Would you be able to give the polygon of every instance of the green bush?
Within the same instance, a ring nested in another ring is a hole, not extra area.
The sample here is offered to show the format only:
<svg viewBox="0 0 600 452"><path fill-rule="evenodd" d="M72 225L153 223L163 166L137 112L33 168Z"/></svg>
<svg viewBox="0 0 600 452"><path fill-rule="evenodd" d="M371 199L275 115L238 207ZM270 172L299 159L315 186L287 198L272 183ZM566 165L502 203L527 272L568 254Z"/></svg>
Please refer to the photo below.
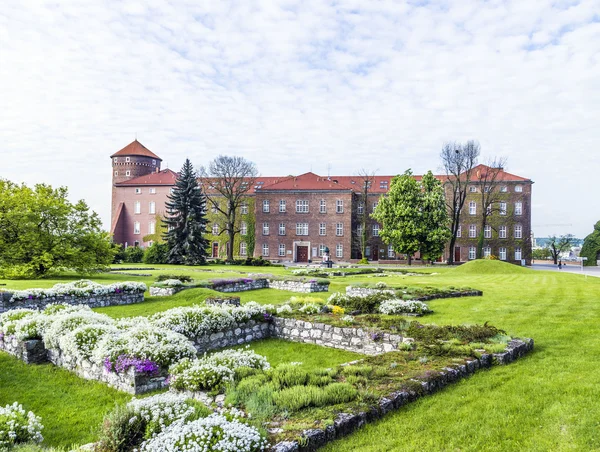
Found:
<svg viewBox="0 0 600 452"><path fill-rule="evenodd" d="M486 323L483 325L446 325L442 326L421 324L416 321L412 321L406 332L406 336L414 339L417 341L425 343L434 343L438 341L450 340L456 338L464 342L483 342L499 334L506 334L504 331Z"/></svg>
<svg viewBox="0 0 600 452"><path fill-rule="evenodd" d="M168 263L167 257L168 255L168 245L165 243L157 243L153 245L146 248L142 258L142 262L146 264L164 264Z"/></svg>
<svg viewBox="0 0 600 452"><path fill-rule="evenodd" d="M347 376L350 375L360 375L366 377L368 377L371 373L374 367L366 365L349 365L351 366L346 366L342 368L342 374Z"/></svg>
<svg viewBox="0 0 600 452"><path fill-rule="evenodd" d="M99 439L94 449L97 452L127 452L132 450L141 444L145 437L146 423L141 417L137 416L133 408L123 404L123 406L118 406L105 417L101 429Z"/></svg>
<svg viewBox="0 0 600 452"><path fill-rule="evenodd" d="M332 383L323 389L325 401L325 404L336 404L348 402L353 400L358 396L358 392L351 384L345 383Z"/></svg>
<svg viewBox="0 0 600 452"><path fill-rule="evenodd" d="M160 282L171 279L175 279L185 283L187 282L191 283L193 280L191 276L183 274L161 274L156 277L156 282Z"/></svg>
<svg viewBox="0 0 600 452"><path fill-rule="evenodd" d="M278 391L273 394L273 399L276 405L281 409L292 411L297 411L303 408L311 406L320 406L324 404L324 391L316 386L307 386L297 385Z"/></svg>
<svg viewBox="0 0 600 452"><path fill-rule="evenodd" d="M249 395L244 404L247 411L251 413L254 419L264 420L271 419L276 412L276 407L273 398L274 391L271 385L267 384L259 387L254 392Z"/></svg>
<svg viewBox="0 0 600 452"><path fill-rule="evenodd" d="M271 371L270 378L275 388L280 389L299 385L303 385L307 383L309 376L307 371L298 366L290 364L282 364Z"/></svg>
<svg viewBox="0 0 600 452"><path fill-rule="evenodd" d="M130 246L125 249L124 254L124 262L129 263L141 263L144 255L144 251L141 247L135 246Z"/></svg>

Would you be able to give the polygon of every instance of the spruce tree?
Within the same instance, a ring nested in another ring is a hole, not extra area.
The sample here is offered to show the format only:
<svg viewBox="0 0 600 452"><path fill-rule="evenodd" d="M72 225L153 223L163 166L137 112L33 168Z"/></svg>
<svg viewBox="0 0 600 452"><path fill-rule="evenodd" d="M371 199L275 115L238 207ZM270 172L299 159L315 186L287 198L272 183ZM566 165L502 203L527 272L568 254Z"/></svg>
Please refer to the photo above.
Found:
<svg viewBox="0 0 600 452"><path fill-rule="evenodd" d="M168 230L165 237L168 247L168 253L167 262L173 264L197 265L206 263L208 242L205 237L207 221L206 216L206 199L197 180L197 176L189 159L186 159L177 179L176 184L166 203L168 215L165 221Z"/></svg>

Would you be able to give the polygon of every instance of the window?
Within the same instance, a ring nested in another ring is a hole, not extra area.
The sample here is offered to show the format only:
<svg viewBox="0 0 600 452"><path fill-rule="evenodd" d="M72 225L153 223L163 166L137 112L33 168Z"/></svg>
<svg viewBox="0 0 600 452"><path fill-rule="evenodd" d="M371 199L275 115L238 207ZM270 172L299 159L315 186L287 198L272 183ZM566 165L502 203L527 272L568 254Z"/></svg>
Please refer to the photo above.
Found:
<svg viewBox="0 0 600 452"><path fill-rule="evenodd" d="M130 176L131 173L128 169L125 173L126 176Z"/></svg>
<svg viewBox="0 0 600 452"><path fill-rule="evenodd" d="M114 157L114 163L117 163L118 162L118 158L116 157Z"/></svg>
<svg viewBox="0 0 600 452"><path fill-rule="evenodd" d="M372 233L373 237L378 237L379 235L379 225L377 224L373 224L372 229Z"/></svg>
<svg viewBox="0 0 600 452"><path fill-rule="evenodd" d="M152 202L149 202L149 213L151 214L155 214L156 212L156 207L155 209L156 203L154 201L150 201Z"/></svg>
<svg viewBox="0 0 600 452"><path fill-rule="evenodd" d="M126 162L130 162L130 157L126 157L125 160Z"/></svg>
<svg viewBox="0 0 600 452"><path fill-rule="evenodd" d="M492 213L492 208L491 204L486 207L486 213L489 217Z"/></svg>
<svg viewBox="0 0 600 452"><path fill-rule="evenodd" d="M380 181L380 189L384 189L387 190L388 188L388 182L387 180L384 180Z"/></svg>
<svg viewBox="0 0 600 452"><path fill-rule="evenodd" d="M269 213L270 211L270 201L268 200L263 200L263 212L265 213Z"/></svg>
<svg viewBox="0 0 600 452"><path fill-rule="evenodd" d="M152 247L154 243L151 239L149 242L148 240L148 246L151 247Z"/></svg>
<svg viewBox="0 0 600 452"><path fill-rule="evenodd" d="M476 247L471 246L470 248L469 246L468 259L471 260L476 259Z"/></svg>
<svg viewBox="0 0 600 452"><path fill-rule="evenodd" d="M240 245L240 255L242 256L246 256L247 254L247 246L245 242L241 242Z"/></svg>
<svg viewBox="0 0 600 452"><path fill-rule="evenodd" d="M152 165L156 165L156 161L154 158L152 161Z"/></svg>
<svg viewBox="0 0 600 452"><path fill-rule="evenodd" d="M500 188L500 192L504 193L508 192L508 188L507 186L503 186Z"/></svg>
<svg viewBox="0 0 600 452"><path fill-rule="evenodd" d="M343 236L343 223L337 223L336 226L336 236Z"/></svg>
<svg viewBox="0 0 600 452"><path fill-rule="evenodd" d="M364 210L364 203L360 202L357 206L357 213L359 214L363 214Z"/></svg>
<svg viewBox="0 0 600 452"><path fill-rule="evenodd" d="M265 223L267 222L263 223L262 232L263 235L269 235L269 223Z"/></svg>
<svg viewBox="0 0 600 452"><path fill-rule="evenodd" d="M476 225L469 225L469 238L475 238L477 234L476 229Z"/></svg>
<svg viewBox="0 0 600 452"><path fill-rule="evenodd" d="M286 228L285 223L281 223L279 224L278 233L281 237L282 236L286 235Z"/></svg>
<svg viewBox="0 0 600 452"><path fill-rule="evenodd" d="M247 236L247 223L245 222L241 222L240 227L240 234L245 236L246 234Z"/></svg>
<svg viewBox="0 0 600 452"><path fill-rule="evenodd" d="M285 244L279 244L278 251L278 255L281 256L285 256L286 252Z"/></svg>
<svg viewBox="0 0 600 452"><path fill-rule="evenodd" d="M514 238L519 239L523 238L522 237L522 226L520 225L515 225L514 232Z"/></svg>
<svg viewBox="0 0 600 452"><path fill-rule="evenodd" d="M342 258L343 256L343 245L341 244L337 244L336 247L336 257L338 258Z"/></svg>
<svg viewBox="0 0 600 452"><path fill-rule="evenodd" d="M344 213L343 200L336 200L336 213Z"/></svg>
<svg viewBox="0 0 600 452"><path fill-rule="evenodd" d="M297 200L296 203L296 213L308 213L309 211L309 207L308 200Z"/></svg>
<svg viewBox="0 0 600 452"><path fill-rule="evenodd" d="M152 194L156 194L156 188L149 188L149 193Z"/></svg>
<svg viewBox="0 0 600 452"><path fill-rule="evenodd" d="M521 249L520 247L516 247L515 250L515 260L520 261L522 258L522 254Z"/></svg>
<svg viewBox="0 0 600 452"><path fill-rule="evenodd" d="M326 205L326 201L323 199L321 199L320 202L320 208L319 212L321 213L325 213L327 212Z"/></svg>
<svg viewBox="0 0 600 452"><path fill-rule="evenodd" d="M155 230L156 223L153 221L149 223L148 228L148 233L151 234L155 234L156 228Z"/></svg>
<svg viewBox="0 0 600 452"><path fill-rule="evenodd" d="M520 185L516 185L515 188L515 192L521 192L523 191L523 187Z"/></svg>
<svg viewBox="0 0 600 452"><path fill-rule="evenodd" d="M135 188L135 194L140 194L142 193L142 189L140 188Z"/></svg>
<svg viewBox="0 0 600 452"><path fill-rule="evenodd" d="M469 192L474 193L478 192L477 191L477 188L474 186L470 186L469 188Z"/></svg>
<svg viewBox="0 0 600 452"><path fill-rule="evenodd" d="M395 257L395 252L392 245L388 245L388 257L393 258L391 257Z"/></svg>
<svg viewBox="0 0 600 452"><path fill-rule="evenodd" d="M308 223L297 223L296 226L296 235L308 235Z"/></svg>
<svg viewBox="0 0 600 452"><path fill-rule="evenodd" d="M118 171L115 171L114 174L116 176L118 176Z"/></svg>
<svg viewBox="0 0 600 452"><path fill-rule="evenodd" d="M459 225L457 231L456 237L459 238L461 238L462 234L462 227L463 226Z"/></svg>
<svg viewBox="0 0 600 452"><path fill-rule="evenodd" d="M507 203L505 202L500 202L499 205L499 211L500 215L506 215L507 213Z"/></svg>
<svg viewBox="0 0 600 452"><path fill-rule="evenodd" d="M219 233L219 225L216 223L214 223L212 227L212 234L214 235L218 235Z"/></svg>
<svg viewBox="0 0 600 452"><path fill-rule="evenodd" d="M372 207L372 211L374 212L376 208L378 203L377 202L373 202Z"/></svg>
<svg viewBox="0 0 600 452"><path fill-rule="evenodd" d="M262 245L262 256L266 256L265 257L269 256L269 245L265 243L265 244Z"/></svg>
<svg viewBox="0 0 600 452"><path fill-rule="evenodd" d="M484 188L484 192L487 193L491 192L490 191L490 187L489 186L485 186Z"/></svg>
<svg viewBox="0 0 600 452"><path fill-rule="evenodd" d="M319 235L321 236L325 236L326 234L326 223L320 223L319 226Z"/></svg>
<svg viewBox="0 0 600 452"><path fill-rule="evenodd" d="M358 224L357 227L357 235L358 237L362 237L363 231L363 226L362 224Z"/></svg>
<svg viewBox="0 0 600 452"><path fill-rule="evenodd" d="M248 214L248 207L247 203L242 203L240 207L240 210L241 214Z"/></svg>
<svg viewBox="0 0 600 452"><path fill-rule="evenodd" d="M141 205L140 201L135 201L134 206L134 213L136 214L140 214L141 212Z"/></svg>
<svg viewBox="0 0 600 452"><path fill-rule="evenodd" d="M318 253L318 257L323 257L324 253L325 255L325 250L326 246L324 244L320 244L319 246Z"/></svg>
<svg viewBox="0 0 600 452"><path fill-rule="evenodd" d="M499 238L505 239L506 237L507 239L507 227L505 226L500 226L499 229Z"/></svg>
<svg viewBox="0 0 600 452"><path fill-rule="evenodd" d="M279 212L281 213L286 212L286 201L284 200L280 200L279 203Z"/></svg>
<svg viewBox="0 0 600 452"><path fill-rule="evenodd" d="M140 234L140 223L138 222L134 222L134 234Z"/></svg>
<svg viewBox="0 0 600 452"><path fill-rule="evenodd" d="M507 252L506 248L504 247L500 247L499 250L499 259L503 261L505 261L506 260Z"/></svg>
<svg viewBox="0 0 600 452"><path fill-rule="evenodd" d="M492 229L490 225L486 225L484 229L484 238L491 238L492 236Z"/></svg>
<svg viewBox="0 0 600 452"><path fill-rule="evenodd" d="M520 202L516 202L515 205L515 215L522 215L522 203Z"/></svg>
<svg viewBox="0 0 600 452"><path fill-rule="evenodd" d="M475 201L471 201L470 203L469 201L469 214L472 215L476 215L476 203Z"/></svg>
<svg viewBox="0 0 600 452"><path fill-rule="evenodd" d="M483 250L484 257L490 257L491 253L491 247L487 246L488 247L484 247Z"/></svg>

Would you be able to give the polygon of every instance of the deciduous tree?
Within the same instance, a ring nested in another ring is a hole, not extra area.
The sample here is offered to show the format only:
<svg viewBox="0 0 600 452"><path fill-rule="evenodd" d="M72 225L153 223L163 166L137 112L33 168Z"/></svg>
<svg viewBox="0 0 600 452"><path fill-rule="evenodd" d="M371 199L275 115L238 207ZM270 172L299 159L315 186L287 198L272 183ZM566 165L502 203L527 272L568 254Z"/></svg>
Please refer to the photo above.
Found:
<svg viewBox="0 0 600 452"><path fill-rule="evenodd" d="M580 252L580 256L588 259L584 261L584 265L589 266L597 266L597 260L600 259L600 220L594 225L594 231L585 238Z"/></svg>
<svg viewBox="0 0 600 452"><path fill-rule="evenodd" d="M550 252L551 258L553 259L554 265L558 263L559 256L561 253L570 249L574 242L574 237L571 233L557 237L556 235L550 236L546 245Z"/></svg>
<svg viewBox="0 0 600 452"><path fill-rule="evenodd" d="M422 233L419 240L422 259L433 261L443 255L444 248L451 235L449 227L449 218L446 206L446 198L444 189L440 181L429 170L422 178L421 182L422 196L421 205Z"/></svg>

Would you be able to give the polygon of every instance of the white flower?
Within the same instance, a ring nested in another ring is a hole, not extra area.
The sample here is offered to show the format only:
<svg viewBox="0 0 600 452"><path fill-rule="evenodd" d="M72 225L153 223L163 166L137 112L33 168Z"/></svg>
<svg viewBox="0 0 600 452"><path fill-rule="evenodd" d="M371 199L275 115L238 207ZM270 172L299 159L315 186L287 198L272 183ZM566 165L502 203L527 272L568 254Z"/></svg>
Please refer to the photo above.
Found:
<svg viewBox="0 0 600 452"><path fill-rule="evenodd" d="M391 299L382 302L379 307L379 311L383 314L393 314L412 313L423 314L427 313L432 312L426 304L420 301L413 300L409 300Z"/></svg>
<svg viewBox="0 0 600 452"><path fill-rule="evenodd" d="M26 412L20 404L16 402L11 405L0 407L0 450L9 449L17 443L32 441L31 442L39 443L43 441L41 433L43 427L41 423L41 418L37 417L32 411Z"/></svg>

